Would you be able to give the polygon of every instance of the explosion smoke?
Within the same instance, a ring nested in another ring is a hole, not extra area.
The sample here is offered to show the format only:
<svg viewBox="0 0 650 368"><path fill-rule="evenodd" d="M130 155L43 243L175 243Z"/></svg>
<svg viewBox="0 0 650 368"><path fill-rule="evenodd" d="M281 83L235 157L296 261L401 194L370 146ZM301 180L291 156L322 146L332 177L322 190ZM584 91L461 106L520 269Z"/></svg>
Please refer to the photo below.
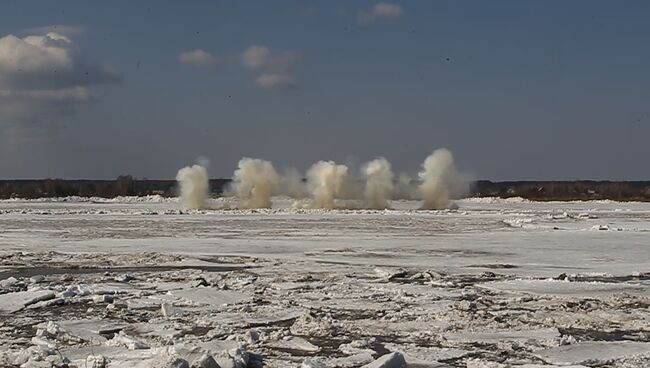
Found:
<svg viewBox="0 0 650 368"><path fill-rule="evenodd" d="M392 196L393 199L416 200L420 198L419 189L417 185L411 177L405 173L401 173L397 178L393 191Z"/></svg>
<svg viewBox="0 0 650 368"><path fill-rule="evenodd" d="M362 172L365 178L365 185L363 193L365 205L364 208L373 209L385 209L390 207L388 199L390 198L394 188L393 179L393 175L390 164L385 158L381 157L367 163L362 167Z"/></svg>
<svg viewBox="0 0 650 368"><path fill-rule="evenodd" d="M271 162L259 159L243 158L239 162L238 167L233 176L233 188L235 193L241 202L239 207L248 209L261 208L270 208L272 204L271 201L271 196L278 191L281 180Z"/></svg>
<svg viewBox="0 0 650 368"><path fill-rule="evenodd" d="M348 174L348 168L344 165L338 165L331 161L320 161L311 166L307 173L307 184L313 200L312 208L320 208L331 209L335 207L334 200L340 193Z"/></svg>
<svg viewBox="0 0 650 368"><path fill-rule="evenodd" d="M422 209L445 209L450 208L452 198L462 192L462 188L467 186L465 181L455 168L453 157L450 151L443 148L434 151L431 155L427 157L422 165L423 170L418 174L421 182L419 187L423 202Z"/></svg>
<svg viewBox="0 0 650 368"><path fill-rule="evenodd" d="M239 208L270 208L272 195L285 195L296 199L293 208L321 208L326 209L341 208L390 209L390 199L423 200L422 209L446 209L453 206L452 200L466 194L469 189L469 182L456 170L451 152L446 149L438 149L426 158L416 180L403 173L395 180L390 163L383 157L367 162L362 168L360 177L349 176L349 166L337 164L332 161L320 161L311 166L306 174L306 179L295 169L285 170L281 176L269 161L259 159L245 158L241 159L233 176L231 191L239 200ZM191 209L196 207L196 201L183 199ZM179 171L179 182L182 175Z"/></svg>
<svg viewBox="0 0 650 368"><path fill-rule="evenodd" d="M205 208L206 203L209 193L209 179L207 169L199 164L196 164L190 167L185 167L179 170L177 174L176 179L180 186L180 196L182 208L185 210L192 210Z"/></svg>
<svg viewBox="0 0 650 368"><path fill-rule="evenodd" d="M280 178L280 186L278 194L287 196L296 199L300 199L307 198L309 195L305 182L301 173L296 169L291 168L284 171Z"/></svg>

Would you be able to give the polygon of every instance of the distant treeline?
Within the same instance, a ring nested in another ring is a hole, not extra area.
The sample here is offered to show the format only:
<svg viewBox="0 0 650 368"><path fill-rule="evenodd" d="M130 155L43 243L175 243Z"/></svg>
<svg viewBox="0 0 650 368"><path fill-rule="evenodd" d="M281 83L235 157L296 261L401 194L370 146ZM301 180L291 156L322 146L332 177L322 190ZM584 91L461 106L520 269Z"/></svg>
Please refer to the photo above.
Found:
<svg viewBox="0 0 650 368"><path fill-rule="evenodd" d="M473 183L469 196L482 197L521 197L532 200L546 201L551 200L597 200L608 199L620 201L650 201L650 181L520 181L498 182L480 180ZM135 179L127 174L114 180L76 180L54 179L30 180L0 180L0 199L17 198L31 199L45 197L60 197L73 196L113 198L119 196L133 196L158 195L169 197L177 195L177 182L173 180L159 180ZM226 187L230 183L230 179L210 179L210 187L213 195L221 195Z"/></svg>
<svg viewBox="0 0 650 368"><path fill-rule="evenodd" d="M79 196L84 197L97 197L112 198L120 196L131 196L160 195L166 197L172 197L177 195L178 188L176 180L161 180L135 179L127 174L114 180L82 180L50 179L28 180L0 180L0 199L17 198L33 199L33 198ZM213 194L221 194L230 179L210 179L210 187Z"/></svg>
<svg viewBox="0 0 650 368"><path fill-rule="evenodd" d="M522 197L530 200L545 201L592 200L641 201L650 201L650 181L593 181L589 180L573 181L514 181L494 182L481 180L474 183L470 195L478 197Z"/></svg>

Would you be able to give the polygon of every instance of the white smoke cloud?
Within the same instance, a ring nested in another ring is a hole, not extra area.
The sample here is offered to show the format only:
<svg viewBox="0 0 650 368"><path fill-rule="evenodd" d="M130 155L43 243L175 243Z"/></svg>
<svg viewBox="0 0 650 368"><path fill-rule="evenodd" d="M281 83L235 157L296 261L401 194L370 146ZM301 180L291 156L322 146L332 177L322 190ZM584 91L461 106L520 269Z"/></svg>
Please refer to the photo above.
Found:
<svg viewBox="0 0 650 368"><path fill-rule="evenodd" d="M207 199L209 195L209 177L206 167L197 164L190 167L185 167L179 170L177 174L176 179L180 186L180 195L182 208L185 210L193 210L205 208Z"/></svg>
<svg viewBox="0 0 650 368"><path fill-rule="evenodd" d="M278 194L287 196L296 199L303 199L309 197L309 192L306 183L302 174L296 169L290 168L285 170L281 176L280 181L280 186Z"/></svg>
<svg viewBox="0 0 650 368"><path fill-rule="evenodd" d="M239 201L239 208L271 208L273 195L284 195L295 199L294 208L342 209L343 208L386 209L391 207L390 199L423 200L422 209L446 209L455 206L452 201L468 193L470 181L455 168L452 153L446 149L438 149L427 157L417 178L412 178L404 173L395 178L389 161L382 157L370 161L363 165L358 176L351 175L349 167L332 161L320 161L312 165L303 177L298 170L290 169L279 174L271 162L259 159L242 158L234 174L230 194L236 196Z"/></svg>
<svg viewBox="0 0 650 368"><path fill-rule="evenodd" d="M422 171L418 174L421 182L419 187L423 202L422 209L445 209L450 208L452 204L451 200L455 198L467 190L468 184L464 177L458 172L454 164L453 156L449 150L443 148L434 151L431 155L427 157L422 165Z"/></svg>
<svg viewBox="0 0 650 368"><path fill-rule="evenodd" d="M393 191L392 199L415 200L420 199L420 194L417 182L412 177L405 173L401 173L397 177Z"/></svg>
<svg viewBox="0 0 650 368"><path fill-rule="evenodd" d="M311 166L307 173L307 184L313 200L312 205L313 208L321 208L330 209L335 208L335 200L340 194L347 179L348 169L346 165L338 165L332 161L320 161Z"/></svg>
<svg viewBox="0 0 650 368"><path fill-rule="evenodd" d="M257 208L270 208L272 204L271 200L271 196L277 192L281 181L279 176L276 171L271 162L259 159L243 158L239 162L238 167L233 176L233 189L235 194L240 200L240 208L246 208L250 209Z"/></svg>
<svg viewBox="0 0 650 368"><path fill-rule="evenodd" d="M394 189L393 176L390 163L384 158L378 158L365 164L362 170L365 180L365 185L363 193L364 199L364 208L375 209L384 209L390 207L389 200Z"/></svg>

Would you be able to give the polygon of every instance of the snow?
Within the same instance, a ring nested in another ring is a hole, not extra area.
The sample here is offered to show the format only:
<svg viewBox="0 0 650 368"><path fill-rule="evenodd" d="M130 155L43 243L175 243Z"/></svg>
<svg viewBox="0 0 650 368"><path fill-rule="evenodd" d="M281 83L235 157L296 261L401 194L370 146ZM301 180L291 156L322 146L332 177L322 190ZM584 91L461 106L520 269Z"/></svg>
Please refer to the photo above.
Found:
<svg viewBox="0 0 650 368"><path fill-rule="evenodd" d="M10 293L0 296L0 313L12 313L38 302L46 300L52 299L56 296L52 291L46 290L30 290L24 291Z"/></svg>
<svg viewBox="0 0 650 368"><path fill-rule="evenodd" d="M58 323L56 327L41 324L39 328L46 328L48 332L54 329L57 329L58 334L65 335L69 338L92 342L104 342L107 340L103 335L111 333L118 332L127 326L126 324L118 323L112 323L108 321L95 319L83 319L81 320L69 320Z"/></svg>
<svg viewBox="0 0 650 368"><path fill-rule="evenodd" d="M309 352L313 353L318 352L320 348L303 338L295 336L289 336L289 337L279 340L273 342L268 345L273 348L280 349L299 351Z"/></svg>
<svg viewBox="0 0 650 368"><path fill-rule="evenodd" d="M650 356L650 343L633 342L627 341L613 342L593 341L573 345L569 345L553 348L539 352L539 357L547 363L561 365L575 365L580 364L597 365L610 364L617 360L641 355L646 356Z"/></svg>
<svg viewBox="0 0 650 368"><path fill-rule="evenodd" d="M560 296L566 296L573 299L576 295L585 296L591 296L608 295L614 293L649 293L649 285L645 285L638 283L616 283L594 282L573 282L562 280L554 280L550 279L542 280L524 280L518 279L512 280L486 283L481 286L493 290L522 292L534 294L542 294Z"/></svg>
<svg viewBox="0 0 650 368"><path fill-rule="evenodd" d="M0 200L0 366L71 363L79 368L103 361L110 367L140 367L165 366L172 361L193 363L212 360L223 366L334 367L383 366L382 356L401 357L409 367L543 367L608 365L621 368L649 366L650 244L650 203L584 202L532 202L521 199L467 199L458 201L458 210L418 211L419 201L394 201L390 210L294 210L290 198L274 198L274 209L235 211L233 198L212 199L208 210L180 212L178 200L159 197L107 199L74 198L31 201Z"/></svg>
<svg viewBox="0 0 650 368"><path fill-rule="evenodd" d="M534 340L544 341L548 342L557 340L560 338L560 334L558 330L554 328L546 328L548 329L525 330L484 331L474 332L463 331L443 334L444 338L449 341L462 342L479 342L484 343L488 342Z"/></svg>
<svg viewBox="0 0 650 368"><path fill-rule="evenodd" d="M379 358L373 362L365 365L361 368L407 368L407 365L403 355L397 352L387 354Z"/></svg>
<svg viewBox="0 0 650 368"><path fill-rule="evenodd" d="M453 348L420 347L416 346L402 346L388 342L385 346L388 350L397 351L403 354L406 360L409 365L415 365L413 364L423 365L428 363L442 365L438 361L444 360L457 359L467 356L472 355L472 351Z"/></svg>
<svg viewBox="0 0 650 368"><path fill-rule="evenodd" d="M245 294L237 292L229 291L215 290L211 288L198 288L196 289L176 290L168 292L170 295L188 300L194 303L209 305L217 305L232 304L240 302L248 298L249 296Z"/></svg>
<svg viewBox="0 0 650 368"><path fill-rule="evenodd" d="M95 197L68 196L66 197L48 197L32 199L13 198L0 200L0 203L166 203L177 203L180 199L173 197L165 197L158 195L147 195L145 196L118 196L113 198Z"/></svg>

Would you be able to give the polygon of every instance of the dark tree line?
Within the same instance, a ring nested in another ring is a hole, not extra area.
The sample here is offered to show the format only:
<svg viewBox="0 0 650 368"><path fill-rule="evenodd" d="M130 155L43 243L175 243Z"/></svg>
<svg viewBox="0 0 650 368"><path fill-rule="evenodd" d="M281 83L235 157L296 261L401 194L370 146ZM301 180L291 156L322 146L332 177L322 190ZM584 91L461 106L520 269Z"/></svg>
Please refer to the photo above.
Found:
<svg viewBox="0 0 650 368"><path fill-rule="evenodd" d="M135 179L129 175L123 175L114 180L76 180L54 179L30 180L0 180L0 199L17 198L29 199L47 197L62 197L73 196L113 198L119 196L132 196L159 195L168 197L177 195L177 182L173 180L161 180ZM230 180L224 179L216 179L210 181L211 190L213 194L221 194L225 185Z"/></svg>
<svg viewBox="0 0 650 368"><path fill-rule="evenodd" d="M476 181L472 186L469 196L490 197L521 197L533 200L592 200L607 199L625 201L650 201L650 181L524 181L506 182ZM176 180L159 180L135 179L129 175L123 175L114 180L74 180L54 179L32 180L0 180L0 199L17 198L63 197L70 196L96 197L113 198L119 196L140 196L147 195L176 196L178 191ZM212 195L221 195L231 179L211 179L210 184Z"/></svg>
<svg viewBox="0 0 650 368"><path fill-rule="evenodd" d="M476 196L489 197L521 197L532 200L546 201L557 200L602 200L606 199L622 201L650 201L650 181L586 181L526 181L504 182L478 181L473 185L472 194Z"/></svg>

